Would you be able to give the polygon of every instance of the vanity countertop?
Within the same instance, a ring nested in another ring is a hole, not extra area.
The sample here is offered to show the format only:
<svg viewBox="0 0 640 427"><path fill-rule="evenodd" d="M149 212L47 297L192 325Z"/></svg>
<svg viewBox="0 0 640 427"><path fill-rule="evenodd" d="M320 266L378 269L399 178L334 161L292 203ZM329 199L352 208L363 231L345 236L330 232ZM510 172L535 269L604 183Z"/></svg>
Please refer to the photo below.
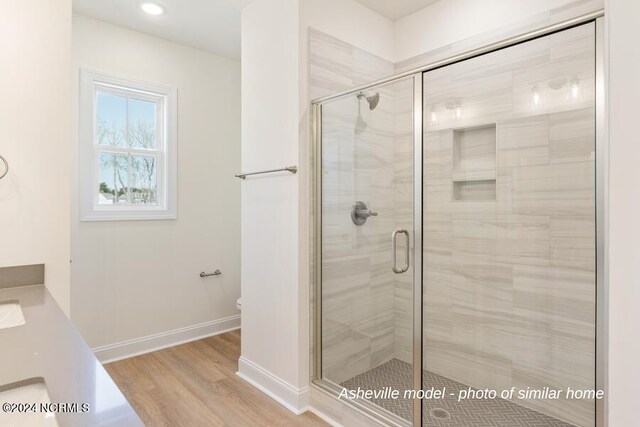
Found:
<svg viewBox="0 0 640 427"><path fill-rule="evenodd" d="M19 301L26 324L8 329L0 329L0 388L6 385L36 378L44 379L52 403L67 403L89 404L88 412L57 412L56 417L60 426L79 426L143 426L142 422L75 328L62 311L44 285L34 285L0 289L0 302L15 300ZM0 422L3 414L0 409Z"/></svg>

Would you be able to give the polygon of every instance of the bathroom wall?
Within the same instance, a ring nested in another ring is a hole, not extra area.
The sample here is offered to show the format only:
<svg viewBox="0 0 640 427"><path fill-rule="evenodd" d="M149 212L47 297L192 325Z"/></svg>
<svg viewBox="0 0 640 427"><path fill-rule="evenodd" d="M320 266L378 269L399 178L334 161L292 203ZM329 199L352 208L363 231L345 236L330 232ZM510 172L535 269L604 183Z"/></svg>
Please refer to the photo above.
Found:
<svg viewBox="0 0 640 427"><path fill-rule="evenodd" d="M604 271L608 276L609 294L607 300L608 324L605 330L608 350L604 356L608 361L608 393L607 412L609 426L629 426L637 424L638 405L637 392L640 381L640 370L638 366L640 355L640 274L640 200L637 196L636 186L640 181L638 130L637 107L640 96L640 57L637 53L640 30L638 18L640 14L640 1L608 0L606 8L606 40L608 64L606 71L608 80L607 85L609 152L609 186L607 220L609 237L605 243L610 255Z"/></svg>
<svg viewBox="0 0 640 427"><path fill-rule="evenodd" d="M68 316L70 303L69 279L70 151L71 127L71 79L69 75L71 64L71 0L55 0L44 2L38 0L2 1L0 6L0 90L3 100L0 104L0 152L10 164L10 172L0 183L0 267L45 263L45 285Z"/></svg>
<svg viewBox="0 0 640 427"><path fill-rule="evenodd" d="M424 366L428 370L477 388L503 389L518 388L591 389L595 387L595 75L595 24L589 24L522 45L425 73L424 202ZM519 403L579 426L593 426L594 401L561 399L555 400L526 400Z"/></svg>
<svg viewBox="0 0 640 427"><path fill-rule="evenodd" d="M299 411L306 406L305 396L308 383L308 330L307 289L300 285L300 275L299 222L299 181L305 165L298 163L299 112L299 45L298 22L299 9L297 0L256 0L242 10L242 170L253 171L299 165L300 171L295 175L284 173L251 178L241 183L242 220L242 352L237 373L271 393L295 411Z"/></svg>
<svg viewBox="0 0 640 427"><path fill-rule="evenodd" d="M112 358L239 326L239 315L235 303L240 294L240 182L234 176L240 169L240 62L75 14L73 18L73 67L74 91L76 100L80 67L176 87L178 95L178 219L167 221L135 221L79 222L76 196L72 212L72 289L71 316L83 336L102 358ZM212 271L219 268L223 276L201 279L200 271ZM77 171L77 145L84 142L75 140L73 152ZM78 177L74 176L74 195L76 195Z"/></svg>

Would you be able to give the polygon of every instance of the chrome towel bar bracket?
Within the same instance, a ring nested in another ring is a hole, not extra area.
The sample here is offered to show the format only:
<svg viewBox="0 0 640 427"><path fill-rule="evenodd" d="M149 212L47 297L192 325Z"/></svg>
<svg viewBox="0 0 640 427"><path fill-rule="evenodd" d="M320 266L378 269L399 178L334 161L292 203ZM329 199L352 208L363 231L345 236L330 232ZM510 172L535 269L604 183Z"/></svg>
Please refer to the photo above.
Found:
<svg viewBox="0 0 640 427"><path fill-rule="evenodd" d="M255 175L272 173L279 172L285 172L283 171L289 172L293 174L296 174L298 170L297 166L288 166L283 168L277 169L267 170L255 172L248 173L244 173L236 174L235 177L242 179L246 179L247 176Z"/></svg>
<svg viewBox="0 0 640 427"><path fill-rule="evenodd" d="M1 155L0 156L0 160L4 165L4 171L2 172L0 172L0 179L4 178L8 173L9 171L9 165L6 159Z"/></svg>
<svg viewBox="0 0 640 427"><path fill-rule="evenodd" d="M214 276L218 276L222 274L220 270L218 269L217 269L212 273L201 272L199 276L202 278L204 278Z"/></svg>

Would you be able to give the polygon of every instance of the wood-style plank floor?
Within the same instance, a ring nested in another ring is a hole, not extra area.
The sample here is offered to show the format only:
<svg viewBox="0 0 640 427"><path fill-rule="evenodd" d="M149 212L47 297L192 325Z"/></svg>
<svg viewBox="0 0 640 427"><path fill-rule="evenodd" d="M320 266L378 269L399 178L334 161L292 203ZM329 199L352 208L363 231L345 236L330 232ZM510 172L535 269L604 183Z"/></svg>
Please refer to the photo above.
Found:
<svg viewBox="0 0 640 427"><path fill-rule="evenodd" d="M235 374L240 353L240 331L231 332L105 365L106 369L134 408L146 426L196 427L205 426L287 426L326 426L327 424L309 411L298 417L241 379Z"/></svg>

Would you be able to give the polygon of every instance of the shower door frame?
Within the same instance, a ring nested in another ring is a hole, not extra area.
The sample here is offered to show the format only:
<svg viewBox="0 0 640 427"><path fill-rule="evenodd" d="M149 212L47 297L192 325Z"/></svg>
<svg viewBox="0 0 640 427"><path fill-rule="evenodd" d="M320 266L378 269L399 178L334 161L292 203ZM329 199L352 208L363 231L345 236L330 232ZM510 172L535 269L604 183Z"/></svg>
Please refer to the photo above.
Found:
<svg viewBox="0 0 640 427"><path fill-rule="evenodd" d="M413 86L413 138L413 215L412 220L413 232L411 237L413 252L413 302L412 306L413 314L412 389L418 389L422 388L422 371L421 367L422 353L422 314L416 317L416 313L422 313L422 286L415 286L415 283L422 283L422 152L423 72L416 72L392 77L373 85L366 85L367 88L389 85L402 81L412 80ZM337 397L341 389L339 385L322 378L322 213L322 107L326 103L355 95L361 89L355 89L312 101L312 124L314 161L312 167L314 171L314 202L313 206L314 218L314 247L312 275L311 310L312 325L311 335L313 339L311 359L311 383ZM392 426L411 426L410 422L377 406L371 402L359 400L350 400L351 405L363 414ZM415 399L412 410L413 425L421 425L421 402ZM416 381L420 382L419 388L416 388ZM419 173L420 179L416 179L416 173ZM421 346L417 352L416 346Z"/></svg>
<svg viewBox="0 0 640 427"><path fill-rule="evenodd" d="M574 18L513 37L439 61L344 91L312 100L312 152L314 156L311 166L313 170L313 229L311 293L311 335L312 339L311 364L311 384L337 398L341 388L337 385L322 378L322 108L325 103L354 95L358 92L412 78L413 82L413 144L413 275L413 388L419 391L422 387L423 339L423 270L422 266L423 180L423 74L430 71L554 34L585 24L593 23L595 27L595 138L596 266L595 389L604 391L605 398L595 401L595 427L604 427L608 426L606 413L608 390L607 377L608 279L608 193L608 166L609 152L607 132L605 53L604 30L604 10L600 9ZM369 402L353 400L351 406L364 415L389 425L409 425L409 423ZM422 403L416 398L413 403L413 426L422 426Z"/></svg>

